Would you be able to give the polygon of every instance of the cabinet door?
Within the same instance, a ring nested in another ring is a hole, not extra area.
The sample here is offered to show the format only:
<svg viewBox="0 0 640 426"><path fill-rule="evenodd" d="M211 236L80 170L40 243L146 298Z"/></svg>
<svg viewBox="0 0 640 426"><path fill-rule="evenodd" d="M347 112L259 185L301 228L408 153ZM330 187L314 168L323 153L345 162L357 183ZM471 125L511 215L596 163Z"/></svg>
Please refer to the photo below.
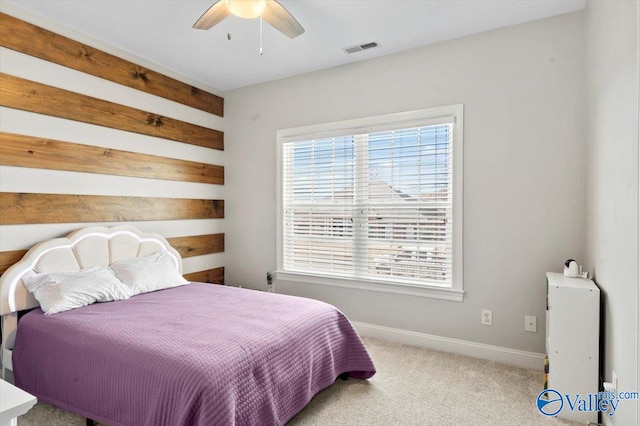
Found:
<svg viewBox="0 0 640 426"><path fill-rule="evenodd" d="M599 308L599 294L588 289L550 285L548 303L548 348L549 364L548 387L556 390L562 394L577 395L593 394L598 392ZM593 413L572 413L564 409L560 417L583 421L592 421Z"/></svg>

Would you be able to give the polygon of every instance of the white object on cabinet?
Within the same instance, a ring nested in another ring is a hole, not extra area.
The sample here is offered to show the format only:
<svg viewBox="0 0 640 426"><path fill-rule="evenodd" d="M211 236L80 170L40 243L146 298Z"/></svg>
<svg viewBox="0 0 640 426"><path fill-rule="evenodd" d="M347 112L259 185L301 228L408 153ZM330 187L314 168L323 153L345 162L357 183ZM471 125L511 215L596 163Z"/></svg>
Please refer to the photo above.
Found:
<svg viewBox="0 0 640 426"><path fill-rule="evenodd" d="M554 389L561 394L574 398L579 394L583 398L590 394L597 394L599 390L599 329L600 307L600 290L592 280L566 277L561 273L547 273L546 349L549 362L547 384L549 389ZM557 416L565 419L584 423L589 422L597 423L599 414L595 411L585 411L571 410L566 400L564 406Z"/></svg>

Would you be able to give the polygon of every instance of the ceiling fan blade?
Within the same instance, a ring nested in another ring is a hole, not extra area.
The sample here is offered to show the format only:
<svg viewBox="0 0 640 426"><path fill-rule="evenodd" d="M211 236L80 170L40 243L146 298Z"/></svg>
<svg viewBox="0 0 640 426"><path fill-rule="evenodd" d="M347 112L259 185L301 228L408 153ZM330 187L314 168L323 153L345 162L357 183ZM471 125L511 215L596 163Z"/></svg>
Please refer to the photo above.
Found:
<svg viewBox="0 0 640 426"><path fill-rule="evenodd" d="M229 15L229 11L224 1L222 0L218 0L199 18L193 26L194 29L198 29L207 30L217 24L224 19Z"/></svg>
<svg viewBox="0 0 640 426"><path fill-rule="evenodd" d="M275 0L267 0L265 9L262 16L264 20L276 29L285 35L290 38L294 38L304 33L305 31L303 27L298 22L282 5Z"/></svg>

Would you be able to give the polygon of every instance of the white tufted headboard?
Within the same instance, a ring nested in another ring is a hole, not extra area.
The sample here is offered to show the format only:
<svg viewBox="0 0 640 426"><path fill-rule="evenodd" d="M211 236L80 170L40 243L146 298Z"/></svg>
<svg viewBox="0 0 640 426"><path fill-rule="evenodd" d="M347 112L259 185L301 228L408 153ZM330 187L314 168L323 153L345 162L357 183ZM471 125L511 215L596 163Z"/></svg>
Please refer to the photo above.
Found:
<svg viewBox="0 0 640 426"><path fill-rule="evenodd" d="M88 227L75 231L66 237L45 241L37 244L27 252L21 260L6 270L0 278L0 315L27 309L38 307L38 301L23 287L22 278L25 274L73 271L100 266L107 266L118 260L146 255L162 249L167 250L173 257L178 271L182 274L182 261L178 252L172 248L164 237L156 234L146 234L131 226L118 226L114 227Z"/></svg>
<svg viewBox="0 0 640 426"><path fill-rule="evenodd" d="M0 278L0 316L2 316L2 361L7 361L4 351L13 347L13 343L17 326L17 312L37 307L39 303L23 285L22 278L28 274L73 271L99 266L107 266L118 260L146 255L162 249L167 251L174 259L178 272L182 274L182 260L180 255L161 235L145 233L131 226L117 226L113 227L89 227L80 229L63 238L58 238L41 242L32 247L20 260L5 271ZM5 369L11 365L3 365Z"/></svg>

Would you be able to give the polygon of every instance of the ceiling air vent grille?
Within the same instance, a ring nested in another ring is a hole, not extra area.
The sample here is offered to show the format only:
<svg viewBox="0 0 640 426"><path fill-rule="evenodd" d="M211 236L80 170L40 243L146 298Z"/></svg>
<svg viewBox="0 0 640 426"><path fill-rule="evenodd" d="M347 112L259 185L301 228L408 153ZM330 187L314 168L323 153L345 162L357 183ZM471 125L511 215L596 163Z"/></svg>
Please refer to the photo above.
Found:
<svg viewBox="0 0 640 426"><path fill-rule="evenodd" d="M344 53L350 54L369 49L375 48L379 46L380 45L376 42L371 42L363 44L352 46L344 48L342 49L346 52Z"/></svg>

